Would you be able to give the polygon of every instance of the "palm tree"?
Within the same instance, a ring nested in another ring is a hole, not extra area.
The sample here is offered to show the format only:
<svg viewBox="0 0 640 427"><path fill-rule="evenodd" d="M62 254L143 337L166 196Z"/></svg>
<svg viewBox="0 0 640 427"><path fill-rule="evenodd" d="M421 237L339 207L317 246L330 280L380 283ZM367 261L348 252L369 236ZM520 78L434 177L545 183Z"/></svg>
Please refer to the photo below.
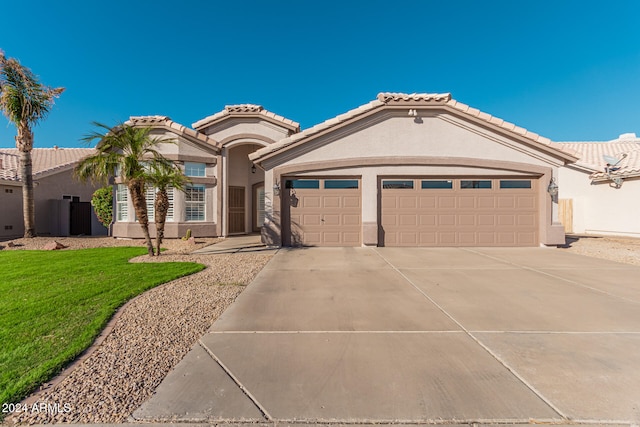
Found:
<svg viewBox="0 0 640 427"><path fill-rule="evenodd" d="M170 205L168 195L168 188L171 187L178 190L183 191L189 180L174 163L157 162L150 165L146 178L148 184L153 185L156 189L154 208L155 210L156 240L156 255L160 255L161 244L164 237L164 229L167 215Z"/></svg>
<svg viewBox="0 0 640 427"><path fill-rule="evenodd" d="M16 147L20 153L19 168L23 189L23 200L24 234L25 238L35 237L35 210L31 152L33 148L33 126L46 117L54 103L54 98L58 97L64 90L64 88L50 88L41 84L31 70L21 65L17 59L5 57L4 52L0 49L0 109L3 113L17 128Z"/></svg>
<svg viewBox="0 0 640 427"><path fill-rule="evenodd" d="M79 162L75 169L75 175L82 181L92 180L104 183L115 173L122 183L127 186L134 206L135 213L143 231L149 255L154 256L154 248L149 234L146 201L146 186L147 172L152 164L172 164L166 159L154 148L161 143L174 143L174 141L150 136L151 127L138 127L125 123L112 128L94 121L94 125L103 131L93 131L82 139L85 143L90 144L97 139L96 154L88 157Z"/></svg>

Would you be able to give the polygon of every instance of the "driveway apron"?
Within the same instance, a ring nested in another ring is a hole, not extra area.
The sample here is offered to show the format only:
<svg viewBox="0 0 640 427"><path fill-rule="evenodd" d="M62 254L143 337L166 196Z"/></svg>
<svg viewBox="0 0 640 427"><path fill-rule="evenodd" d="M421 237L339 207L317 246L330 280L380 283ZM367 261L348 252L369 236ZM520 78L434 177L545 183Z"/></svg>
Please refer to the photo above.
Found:
<svg viewBox="0 0 640 427"><path fill-rule="evenodd" d="M134 413L134 419L148 421L220 422L447 423L639 423L640 411L640 268L566 253L559 249L527 248L310 248L280 250L234 303L158 388L155 395Z"/></svg>

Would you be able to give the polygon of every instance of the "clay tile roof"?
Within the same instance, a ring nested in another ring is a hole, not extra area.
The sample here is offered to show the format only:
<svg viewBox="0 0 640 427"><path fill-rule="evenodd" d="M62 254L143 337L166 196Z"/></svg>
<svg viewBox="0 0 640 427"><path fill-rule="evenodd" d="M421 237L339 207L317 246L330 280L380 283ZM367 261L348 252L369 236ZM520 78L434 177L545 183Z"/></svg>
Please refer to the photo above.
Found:
<svg viewBox="0 0 640 427"><path fill-rule="evenodd" d="M201 130L229 117L256 116L262 117L270 121L281 125L289 129L293 132L299 132L301 126L296 122L279 115L275 114L264 109L261 105L251 104L238 104L236 105L229 105L225 106L224 110L202 119L192 124L193 129Z"/></svg>
<svg viewBox="0 0 640 427"><path fill-rule="evenodd" d="M35 148L31 151L33 166L33 175L35 178L53 172L65 170L71 168L80 160L94 153L95 149L81 148ZM19 181L18 171L19 153L18 149L6 149L2 148L0 151L0 179L14 181Z"/></svg>
<svg viewBox="0 0 640 427"><path fill-rule="evenodd" d="M590 179L606 179L610 176L617 177L621 177L640 176L640 138L634 137L620 138L604 142L600 141L582 142L560 142L561 145L578 153L579 159L575 164L591 171ZM608 176L605 170L607 163L605 156L614 158L620 160L615 167L610 168Z"/></svg>
<svg viewBox="0 0 640 427"><path fill-rule="evenodd" d="M525 138L533 143L542 145L561 155L572 162L577 158L574 152L548 139L526 129L517 126L452 99L450 93L415 93L411 94L397 93L379 93L375 100L300 132L254 152L249 156L251 160L256 161L263 157L292 145L301 140L307 138L364 114L384 106L414 106L419 107L442 106L462 113Z"/></svg>
<svg viewBox="0 0 640 427"><path fill-rule="evenodd" d="M212 138L202 133L175 122L166 116L133 116L129 118L129 123L140 126L159 127L169 130L180 136L186 137L188 139L196 140L212 146L219 147L219 143Z"/></svg>

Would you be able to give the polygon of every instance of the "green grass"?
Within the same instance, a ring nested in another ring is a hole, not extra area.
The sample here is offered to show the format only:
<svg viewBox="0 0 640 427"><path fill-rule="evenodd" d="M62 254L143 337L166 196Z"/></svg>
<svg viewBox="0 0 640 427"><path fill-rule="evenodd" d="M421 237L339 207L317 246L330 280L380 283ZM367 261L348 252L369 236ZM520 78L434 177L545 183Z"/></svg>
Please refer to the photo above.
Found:
<svg viewBox="0 0 640 427"><path fill-rule="evenodd" d="M116 310L128 300L144 291L171 280L200 271L205 267L194 263L128 263L129 258L147 253L145 248L120 247L65 251L0 251L0 403L15 403L26 396L40 384L51 378L87 348L99 334Z"/></svg>

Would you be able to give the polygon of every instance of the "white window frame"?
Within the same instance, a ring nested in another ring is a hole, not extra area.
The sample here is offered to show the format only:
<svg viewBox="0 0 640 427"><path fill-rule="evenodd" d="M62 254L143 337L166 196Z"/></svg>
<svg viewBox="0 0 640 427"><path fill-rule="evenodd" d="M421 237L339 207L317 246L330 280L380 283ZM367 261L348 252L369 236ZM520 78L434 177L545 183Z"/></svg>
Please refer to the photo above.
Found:
<svg viewBox="0 0 640 427"><path fill-rule="evenodd" d="M147 215L149 221L155 221L155 206L156 194L158 190L157 187L147 186L145 195L147 208ZM167 187L167 194L169 203L169 207L167 213L166 222L173 222L174 218L174 187Z"/></svg>
<svg viewBox="0 0 640 427"><path fill-rule="evenodd" d="M206 220L206 189L205 185L199 184L188 184L185 189L185 220L188 222L202 222ZM194 190L197 190L197 195L202 194L201 200L191 200L194 195ZM195 220L193 214L189 215L196 209L198 213L198 218Z"/></svg>
<svg viewBox="0 0 640 427"><path fill-rule="evenodd" d="M128 189L126 185L122 184L117 184L116 189L116 220L120 222L124 222L128 221Z"/></svg>

